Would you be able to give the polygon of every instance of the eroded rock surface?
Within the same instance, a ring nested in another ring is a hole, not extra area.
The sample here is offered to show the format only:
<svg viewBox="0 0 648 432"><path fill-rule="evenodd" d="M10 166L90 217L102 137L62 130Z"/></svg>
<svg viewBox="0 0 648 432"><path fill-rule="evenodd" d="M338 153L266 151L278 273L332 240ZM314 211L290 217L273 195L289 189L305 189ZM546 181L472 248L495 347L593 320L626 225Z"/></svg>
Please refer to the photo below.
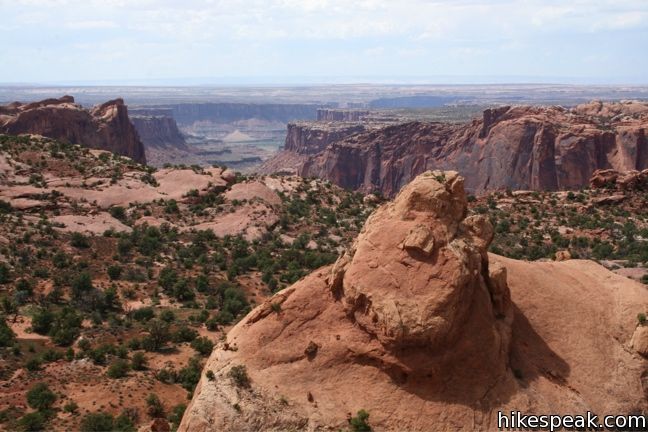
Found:
<svg viewBox="0 0 648 432"><path fill-rule="evenodd" d="M227 338L212 353L194 397L185 414L179 431L336 430L348 428L348 418L362 408L368 411L374 430L494 430L499 410L566 413L593 411L603 414L646 410L641 380L647 362L631 347L637 313L648 303L647 291L639 284L613 274L593 262L571 260L560 263L525 263L486 254L494 232L487 219L477 216L467 218L463 179L455 172L428 172L416 178L400 192L394 201L375 210L352 247L331 266L320 269L260 305L230 331ZM243 366L249 382L237 378Z"/></svg>
<svg viewBox="0 0 648 432"><path fill-rule="evenodd" d="M64 96L59 99L49 99L28 104L14 103L4 106L0 106L0 133L13 135L24 134L36 134L73 144L80 144L87 147L105 150L125 156L141 163L146 163L144 147L135 128L130 121L127 107L122 99L112 100L88 110L75 103L73 96Z"/></svg>
<svg viewBox="0 0 648 432"><path fill-rule="evenodd" d="M466 178L466 189L477 194L492 190L514 189L549 190L578 189L587 185L592 174L598 169L614 169L621 172L648 168L648 142L646 138L648 123L648 104L643 102L604 103L593 102L570 109L559 107L508 106L485 110L481 119L458 125L442 123L414 122L361 129L364 123L355 123L355 129L338 125L329 126L321 122L293 125L289 130L284 152L264 164L265 173L269 170L281 171L282 164L301 175L324 178L344 187L369 192L379 191L385 196L393 197L406 184L419 174L431 169L454 169Z"/></svg>

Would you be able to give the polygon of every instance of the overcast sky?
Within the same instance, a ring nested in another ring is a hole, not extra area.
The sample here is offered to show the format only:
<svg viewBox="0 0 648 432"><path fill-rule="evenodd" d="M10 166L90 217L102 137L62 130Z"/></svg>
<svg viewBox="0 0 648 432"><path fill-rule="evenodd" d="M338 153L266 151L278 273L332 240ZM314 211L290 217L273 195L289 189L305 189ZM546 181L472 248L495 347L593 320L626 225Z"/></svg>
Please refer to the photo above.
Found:
<svg viewBox="0 0 648 432"><path fill-rule="evenodd" d="M0 0L0 83L129 82L136 80L179 83L228 82L370 81L413 81L445 82L534 81L600 83L648 83L648 0L457 0L119 0Z"/></svg>

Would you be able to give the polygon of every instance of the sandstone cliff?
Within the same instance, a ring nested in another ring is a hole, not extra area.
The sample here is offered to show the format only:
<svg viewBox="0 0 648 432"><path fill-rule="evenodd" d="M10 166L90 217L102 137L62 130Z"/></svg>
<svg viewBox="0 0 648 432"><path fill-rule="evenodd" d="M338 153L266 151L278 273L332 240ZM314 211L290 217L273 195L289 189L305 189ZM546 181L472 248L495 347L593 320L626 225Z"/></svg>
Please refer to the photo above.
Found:
<svg viewBox="0 0 648 432"><path fill-rule="evenodd" d="M496 430L497 410L518 410L529 413L577 413L591 410L599 414L641 412L647 409L646 361L641 355L646 345L643 327L636 327L636 315L646 307L648 292L639 284L614 275L595 263L573 260L561 263L522 263L486 254L493 232L488 220L480 216L466 218L466 201L462 179L454 172L425 172L405 187L393 202L382 206L369 218L355 244L332 266L319 270L260 305L234 327L209 358L200 383L180 425L179 431L336 430L348 428L349 418L362 408L368 411L373 430L398 431L463 430Z"/></svg>
<svg viewBox="0 0 648 432"><path fill-rule="evenodd" d="M348 134L340 139L328 139L326 148L322 150L322 140L309 141L309 133L307 124L301 125L299 146L287 145L286 150L312 155L304 159L295 170L302 176L314 176L329 179L342 186L369 192L377 191L387 196L393 196L415 176L429 169L455 169L466 178L466 188L473 193L502 189L524 189L545 190L576 189L586 186L594 170L608 168L623 171L648 168L648 142L646 136L648 125L648 103L631 102L613 103L593 102L570 110L559 107L503 107L484 111L482 118L463 125L417 122L388 126L359 133ZM314 129L321 130L321 125L315 124Z"/></svg>
<svg viewBox="0 0 648 432"><path fill-rule="evenodd" d="M365 110L349 109L329 109L323 108L317 110L317 121L360 121L371 112Z"/></svg>
<svg viewBox="0 0 648 432"><path fill-rule="evenodd" d="M27 133L41 135L70 143L79 144L92 148L104 150L127 156L140 163L146 163L144 147L128 116L128 110L122 99L112 100L88 110L74 103L74 98L70 96L65 96L59 99L50 99L28 104L14 103L0 108L0 133L15 135Z"/></svg>
<svg viewBox="0 0 648 432"><path fill-rule="evenodd" d="M187 150L187 144L175 121L172 117L164 115L147 116L145 115L131 115L131 121L137 131L140 138L145 147L152 147L165 148L170 147L180 149Z"/></svg>
<svg viewBox="0 0 648 432"><path fill-rule="evenodd" d="M329 144L339 141L349 136L366 130L365 126L359 123L342 124L320 123L309 123L301 122L299 123L289 123L287 127L287 133L284 148L287 151L294 152L300 154L316 154L323 151Z"/></svg>

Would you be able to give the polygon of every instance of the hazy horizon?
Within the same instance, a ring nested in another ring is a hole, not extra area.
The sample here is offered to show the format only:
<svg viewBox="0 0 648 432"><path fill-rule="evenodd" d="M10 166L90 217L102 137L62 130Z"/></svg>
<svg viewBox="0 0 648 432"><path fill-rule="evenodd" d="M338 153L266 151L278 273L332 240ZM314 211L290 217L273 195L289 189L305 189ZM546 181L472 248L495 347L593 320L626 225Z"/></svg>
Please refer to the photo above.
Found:
<svg viewBox="0 0 648 432"><path fill-rule="evenodd" d="M648 48L648 3L640 0L578 0L568 3L556 1L412 0L393 2L382 0L361 0L351 3L334 0L188 0L180 3L169 0L15 0L0 0L3 19L0 30L4 42L0 59L5 68L0 69L0 83L30 85L302 85L342 83L435 84L544 83L598 85L629 85L648 84L648 58L640 54Z"/></svg>

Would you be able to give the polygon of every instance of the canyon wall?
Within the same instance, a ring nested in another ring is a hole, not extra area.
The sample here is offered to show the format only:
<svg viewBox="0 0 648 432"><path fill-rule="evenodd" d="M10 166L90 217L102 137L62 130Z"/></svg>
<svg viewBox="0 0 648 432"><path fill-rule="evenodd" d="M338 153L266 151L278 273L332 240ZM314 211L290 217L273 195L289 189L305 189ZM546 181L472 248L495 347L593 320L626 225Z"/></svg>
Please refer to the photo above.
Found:
<svg viewBox="0 0 648 432"><path fill-rule="evenodd" d="M360 121L366 116L370 114L370 112L365 110L345 109L329 109L323 108L317 110L317 121Z"/></svg>
<svg viewBox="0 0 648 432"><path fill-rule="evenodd" d="M188 146L175 121L172 117L165 115L157 115L153 116L143 115L132 115L131 120L137 131L143 144L147 147L153 147L164 148L169 147L178 148L186 150Z"/></svg>
<svg viewBox="0 0 648 432"><path fill-rule="evenodd" d="M520 189L547 190L576 189L587 186L592 173L597 169L611 168L620 171L648 169L648 143L646 137L648 126L648 103L628 102L614 104L594 102L571 109L559 107L501 107L484 111L482 118L466 124L412 122L387 126L349 135L338 140L328 139L324 150L322 139L308 139L311 135L305 123L295 136L301 138L297 145L287 141L286 151L310 155L301 161L296 170L301 176L315 176L328 179L343 187L393 196L416 175L431 169L451 169L459 171L466 178L466 189L473 193L482 193L489 190ZM324 135L319 124L314 124L316 138Z"/></svg>
<svg viewBox="0 0 648 432"><path fill-rule="evenodd" d="M0 107L0 133L15 135L28 133L41 135L73 144L79 144L92 148L110 151L122 155L127 156L140 163L146 163L144 147L136 131L129 118L127 107L122 99L112 100L88 110L74 103L74 98L70 96L65 96L59 99L48 99L38 102L23 104L17 102Z"/></svg>
<svg viewBox="0 0 648 432"><path fill-rule="evenodd" d="M356 133L364 132L366 129L364 125L360 124L337 125L310 123L301 122L297 123L289 123L287 127L287 133L285 143L284 150L301 154L316 154L324 150L328 145L338 141Z"/></svg>

